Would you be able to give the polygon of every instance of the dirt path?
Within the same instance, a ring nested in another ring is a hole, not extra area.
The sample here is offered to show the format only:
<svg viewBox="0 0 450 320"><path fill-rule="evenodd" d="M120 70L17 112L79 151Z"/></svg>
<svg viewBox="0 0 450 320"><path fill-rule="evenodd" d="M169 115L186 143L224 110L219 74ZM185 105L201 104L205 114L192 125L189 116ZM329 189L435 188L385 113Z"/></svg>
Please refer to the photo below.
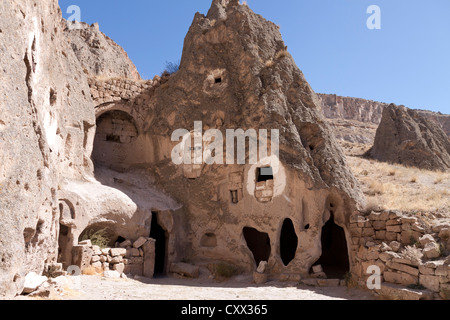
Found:
<svg viewBox="0 0 450 320"><path fill-rule="evenodd" d="M79 281L65 290L63 294L52 298L66 300L370 300L375 298L369 292L339 287L316 288L303 285L299 286L293 283L270 282L261 286L254 285L247 279L237 279L222 283L217 283L211 280L198 279L194 280L173 278L148 279L142 278L138 280L130 279L107 279L96 276L80 276Z"/></svg>

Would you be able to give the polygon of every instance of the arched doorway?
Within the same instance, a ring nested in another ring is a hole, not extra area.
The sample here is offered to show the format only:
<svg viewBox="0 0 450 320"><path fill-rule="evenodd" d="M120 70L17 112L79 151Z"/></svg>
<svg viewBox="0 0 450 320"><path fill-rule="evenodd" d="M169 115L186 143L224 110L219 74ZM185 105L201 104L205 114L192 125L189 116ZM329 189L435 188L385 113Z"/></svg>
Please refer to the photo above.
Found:
<svg viewBox="0 0 450 320"><path fill-rule="evenodd" d="M347 243L344 229L338 226L334 221L334 216L332 213L329 220L322 229L321 241L322 247L322 254L318 261L313 265L322 265L323 270L328 278L342 279L349 270L350 270Z"/></svg>
<svg viewBox="0 0 450 320"><path fill-rule="evenodd" d="M158 222L158 212L152 212L152 217L150 237L156 240L155 247L155 263L154 276L160 276L165 274L166 272L167 247L168 241L168 234L161 226Z"/></svg>

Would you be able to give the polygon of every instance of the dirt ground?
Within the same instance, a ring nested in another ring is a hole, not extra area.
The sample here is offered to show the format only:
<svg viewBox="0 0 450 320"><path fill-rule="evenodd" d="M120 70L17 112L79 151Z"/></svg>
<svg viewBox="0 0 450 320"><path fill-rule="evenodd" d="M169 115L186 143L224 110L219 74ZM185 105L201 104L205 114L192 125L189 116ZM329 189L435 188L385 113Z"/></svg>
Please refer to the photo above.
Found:
<svg viewBox="0 0 450 320"><path fill-rule="evenodd" d="M264 285L256 285L251 283L251 279L243 277L238 277L223 283L219 283L209 279L184 279L169 277L149 279L145 278L131 279L107 279L100 276L91 276L83 275L78 277L73 277L70 285L66 286L62 293L55 294L45 299L56 300L196 300L261 300L265 301L276 300L372 300L376 299L369 291L365 291L343 287L311 287L285 282L269 282ZM17 299L32 299L23 296Z"/></svg>

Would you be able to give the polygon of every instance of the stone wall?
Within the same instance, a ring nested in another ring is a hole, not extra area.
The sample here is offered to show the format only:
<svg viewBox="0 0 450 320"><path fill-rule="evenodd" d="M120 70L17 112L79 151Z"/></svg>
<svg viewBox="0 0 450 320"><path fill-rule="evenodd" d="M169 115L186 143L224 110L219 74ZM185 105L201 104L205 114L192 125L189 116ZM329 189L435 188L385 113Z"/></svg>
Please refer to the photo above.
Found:
<svg viewBox="0 0 450 320"><path fill-rule="evenodd" d="M96 106L102 105L103 104L117 102L123 100L132 100L144 94L153 94L154 90L166 82L169 76L167 74L162 76L164 77L155 76L153 80L136 80L116 78L104 79L94 77L89 79L89 84L91 91L91 95Z"/></svg>
<svg viewBox="0 0 450 320"><path fill-rule="evenodd" d="M136 276L144 276L152 279L154 273L155 257L155 240L150 238L141 237L134 242L127 240L121 243L117 243L116 248L101 248L96 245L92 245L90 240L81 242L74 249L74 260L77 266L80 267L82 273L96 271L94 272L108 276L122 276L123 274ZM110 273L110 271L116 271L116 273Z"/></svg>
<svg viewBox="0 0 450 320"><path fill-rule="evenodd" d="M370 266L379 266L384 282L396 284L412 288L424 288L437 294L442 298L450 298L450 258L449 254L450 244L450 224L441 224L430 228L425 222L416 217L410 217L398 212L373 212L367 216L358 215L352 216L350 225L351 243L351 250L356 253L353 257L354 273L361 281L361 285L366 286L365 282L373 273L367 273Z"/></svg>

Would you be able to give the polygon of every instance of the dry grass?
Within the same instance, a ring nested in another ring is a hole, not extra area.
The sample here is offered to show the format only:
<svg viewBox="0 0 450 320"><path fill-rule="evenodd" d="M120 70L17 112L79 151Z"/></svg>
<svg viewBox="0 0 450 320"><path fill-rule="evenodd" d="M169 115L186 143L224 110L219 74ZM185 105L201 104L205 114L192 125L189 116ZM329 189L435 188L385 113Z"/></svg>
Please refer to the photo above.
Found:
<svg viewBox="0 0 450 320"><path fill-rule="evenodd" d="M403 256L412 261L418 263L420 263L422 259L423 255L423 254L415 245L413 246L408 246L401 252Z"/></svg>
<svg viewBox="0 0 450 320"><path fill-rule="evenodd" d="M282 58L287 57L289 56L289 52L286 50L281 50L278 52L277 53L275 57L276 60L278 60Z"/></svg>
<svg viewBox="0 0 450 320"><path fill-rule="evenodd" d="M347 156L348 162L355 176L360 182L367 199L367 203L372 203L372 207L376 207L376 204L381 205L386 209L391 210L398 210L410 212L450 212L450 172L438 172L425 170L393 164L385 163L354 156Z"/></svg>
<svg viewBox="0 0 450 320"><path fill-rule="evenodd" d="M100 275L102 274L102 270L95 268L91 266L90 267L83 269L82 272L83 275Z"/></svg>

